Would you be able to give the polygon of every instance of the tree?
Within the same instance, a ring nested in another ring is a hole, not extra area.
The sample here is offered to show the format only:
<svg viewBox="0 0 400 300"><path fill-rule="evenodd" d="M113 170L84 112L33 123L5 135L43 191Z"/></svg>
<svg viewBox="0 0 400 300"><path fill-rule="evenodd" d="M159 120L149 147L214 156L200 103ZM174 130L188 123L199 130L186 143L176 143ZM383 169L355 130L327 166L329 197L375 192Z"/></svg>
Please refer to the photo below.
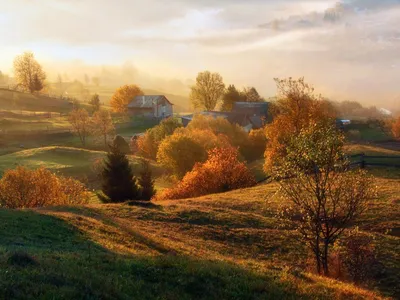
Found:
<svg viewBox="0 0 400 300"><path fill-rule="evenodd" d="M140 189L140 199L143 200L150 201L153 196L155 195L156 191L154 185L154 181L152 177L152 174L149 161L145 159L141 159L141 167L142 167L139 178L138 177L138 182Z"/></svg>
<svg viewBox="0 0 400 300"><path fill-rule="evenodd" d="M400 117L398 117L396 121L392 124L392 132L393 136L397 139L400 139Z"/></svg>
<svg viewBox="0 0 400 300"><path fill-rule="evenodd" d="M92 77L92 83L96 86L98 87L100 84L100 78L98 77Z"/></svg>
<svg viewBox="0 0 400 300"><path fill-rule="evenodd" d="M110 101L110 104L114 112L125 113L127 112L127 105L137 96L144 95L144 94L140 87L136 85L125 85L117 89Z"/></svg>
<svg viewBox="0 0 400 300"><path fill-rule="evenodd" d="M43 89L44 83L46 76L45 72L42 70L42 66L36 61L32 52L25 52L23 55L17 56L14 60L14 68L15 78L18 84L24 89L32 93L36 91L39 91Z"/></svg>
<svg viewBox="0 0 400 300"><path fill-rule="evenodd" d="M120 152L118 148L110 144L110 150L104 162L104 168L102 172L102 191L106 197L106 198L101 199L106 202L118 203L130 200L137 200L139 195L139 191L136 178L133 176L133 172L131 166L127 157L124 153Z"/></svg>
<svg viewBox="0 0 400 300"><path fill-rule="evenodd" d="M241 95L242 101L249 102L264 102L265 100L259 94L257 90L253 87L247 87L246 89L245 87L241 93Z"/></svg>
<svg viewBox="0 0 400 300"><path fill-rule="evenodd" d="M130 153L130 149L129 145L123 137L119 135L116 135L113 140L113 147L117 148L119 152L123 153L124 154L128 154Z"/></svg>
<svg viewBox="0 0 400 300"><path fill-rule="evenodd" d="M313 123L329 123L333 124L336 114L334 109L330 103L314 93L314 88L305 82L303 77L297 80L289 78L284 80L275 79L278 91L278 100L272 104L270 109L273 116L273 123L266 125L266 134L268 141L267 147L265 153L265 161L264 170L269 171L278 162L280 157L285 156L287 144L293 135L299 134L302 129L307 127Z"/></svg>
<svg viewBox="0 0 400 300"><path fill-rule="evenodd" d="M100 136L103 138L105 146L107 147L107 137L115 133L115 128L113 122L110 112L106 110L99 110L94 113L94 114L92 118L92 131L95 135Z"/></svg>
<svg viewBox="0 0 400 300"><path fill-rule="evenodd" d="M84 81L86 85L89 85L90 81L90 78L89 77L85 72L84 77Z"/></svg>
<svg viewBox="0 0 400 300"><path fill-rule="evenodd" d="M156 159L158 148L163 139L173 134L177 128L181 128L182 124L175 118L168 118L161 121L160 124L146 131L144 135L138 138L137 143L139 154L144 157L150 159Z"/></svg>
<svg viewBox="0 0 400 300"><path fill-rule="evenodd" d="M169 136L162 141L159 147L157 154L157 162L162 166L172 173L176 178L182 178L187 172L191 170L197 162L201 161L201 162L205 161L207 157L207 153L205 149L197 141L190 137L180 134L176 134Z"/></svg>
<svg viewBox="0 0 400 300"><path fill-rule="evenodd" d="M201 108L210 111L214 110L218 102L224 94L225 86L222 78L219 73L212 73L208 71L204 71L199 73L196 79L196 85L192 86L191 89L190 98L192 103L195 108Z"/></svg>
<svg viewBox="0 0 400 300"><path fill-rule="evenodd" d="M299 232L308 246L312 251L315 258L317 270L319 274L329 275L329 249L347 228L351 224L367 209L367 201L374 196L373 179L364 171L347 171L348 163L343 153L344 137L333 125L313 124L306 128L301 129L298 135L293 136L287 146L287 154L284 158L280 158L281 162L278 168L274 168L273 177L278 180L284 197L293 205L283 210L283 216L294 222Z"/></svg>
<svg viewBox="0 0 400 300"><path fill-rule="evenodd" d="M100 99L98 94L94 94L89 101L89 103L92 107L93 112L95 112L99 110L100 110Z"/></svg>
<svg viewBox="0 0 400 300"><path fill-rule="evenodd" d="M90 135L91 129L91 121L88 112L84 109L75 109L70 113L69 117L69 121L71 125L74 132L78 135L83 146L85 146L86 142L86 138Z"/></svg>
<svg viewBox="0 0 400 300"><path fill-rule="evenodd" d="M224 192L235 189L250 187L256 185L256 180L247 167L245 163L239 160L239 153L237 149L232 147L225 147L223 148L215 148L208 151L208 158L206 162L196 164L192 171L188 172L175 188L168 189L158 198L163 199L179 199L193 197L197 197L208 194Z"/></svg>
<svg viewBox="0 0 400 300"><path fill-rule="evenodd" d="M239 102L243 100L243 98L241 94L236 88L234 85L229 85L224 94L222 98L222 103L221 110L224 111L231 111L233 108L235 102Z"/></svg>

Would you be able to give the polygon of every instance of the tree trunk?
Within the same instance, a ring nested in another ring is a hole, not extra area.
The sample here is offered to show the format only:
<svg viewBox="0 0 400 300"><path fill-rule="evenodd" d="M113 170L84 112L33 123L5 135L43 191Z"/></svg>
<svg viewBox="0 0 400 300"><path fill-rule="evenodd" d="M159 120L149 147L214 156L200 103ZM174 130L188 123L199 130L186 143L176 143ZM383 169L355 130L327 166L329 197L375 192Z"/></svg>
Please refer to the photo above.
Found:
<svg viewBox="0 0 400 300"><path fill-rule="evenodd" d="M322 260L324 273L325 276L329 276L328 256L329 253L328 250L329 245L328 242L324 241L324 248Z"/></svg>

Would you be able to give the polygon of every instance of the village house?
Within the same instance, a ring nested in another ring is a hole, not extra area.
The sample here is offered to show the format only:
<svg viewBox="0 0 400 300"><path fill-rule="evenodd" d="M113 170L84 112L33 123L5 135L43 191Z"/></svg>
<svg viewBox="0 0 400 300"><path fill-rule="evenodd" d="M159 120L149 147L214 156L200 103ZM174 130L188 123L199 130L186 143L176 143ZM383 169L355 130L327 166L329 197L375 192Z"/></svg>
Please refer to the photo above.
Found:
<svg viewBox="0 0 400 300"><path fill-rule="evenodd" d="M129 115L134 116L145 116L143 117L162 119L167 118L173 115L173 104L163 95L144 95L142 96L137 96L129 103L127 107Z"/></svg>
<svg viewBox="0 0 400 300"><path fill-rule="evenodd" d="M266 123L270 121L268 114L268 102L235 102L232 111L228 112L208 111L204 111L197 114L208 116L216 118L223 118L227 120L233 124L237 124L243 127L245 131L249 132L250 130L255 129L262 128ZM185 116L181 116L182 124L186 127L193 118L195 114Z"/></svg>

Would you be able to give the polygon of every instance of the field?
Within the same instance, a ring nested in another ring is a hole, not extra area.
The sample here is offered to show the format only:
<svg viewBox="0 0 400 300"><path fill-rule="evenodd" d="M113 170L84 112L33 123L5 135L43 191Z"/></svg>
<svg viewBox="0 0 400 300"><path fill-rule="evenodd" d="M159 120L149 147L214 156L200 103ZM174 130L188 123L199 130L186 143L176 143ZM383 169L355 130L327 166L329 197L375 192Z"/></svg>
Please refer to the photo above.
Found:
<svg viewBox="0 0 400 300"><path fill-rule="evenodd" d="M378 257L384 267L384 276L375 285L362 288L330 279L321 278L307 271L307 260L306 249L293 229L280 227L275 215L280 203L275 183L260 185L253 188L199 198L175 201L165 201L144 205L89 205L82 207L65 207L16 211L0 210L1 219L0 266L5 272L0 272L0 298L13 297L23 299L35 298L82 299L153 299L299 299L376 299L380 296L400 297L400 191L398 187L400 176L393 173L392 179L377 178L380 189L379 197L371 201L368 212L358 225L363 230L374 235Z"/></svg>

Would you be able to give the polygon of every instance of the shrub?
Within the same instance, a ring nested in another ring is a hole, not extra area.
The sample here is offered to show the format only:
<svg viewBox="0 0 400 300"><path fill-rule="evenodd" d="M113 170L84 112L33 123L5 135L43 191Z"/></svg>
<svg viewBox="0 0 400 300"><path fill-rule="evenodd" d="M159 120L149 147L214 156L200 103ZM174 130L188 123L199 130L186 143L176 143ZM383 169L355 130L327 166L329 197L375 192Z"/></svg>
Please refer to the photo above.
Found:
<svg viewBox="0 0 400 300"><path fill-rule="evenodd" d="M187 173L175 188L165 190L160 196L159 199L177 199L193 197L198 197L206 194L223 192L235 189L250 187L256 184L255 178L254 177L247 168L245 163L239 161L239 153L237 149L232 147L228 147L224 148L216 148L209 151L207 160L204 164L197 163L192 171Z"/></svg>
<svg viewBox="0 0 400 300"><path fill-rule="evenodd" d="M353 281L357 283L364 282L369 279L373 277L374 270L374 266L376 265L375 251L372 243L373 239L370 235L363 233L359 232L358 229L354 229L344 238L340 242L340 253L341 261L348 275Z"/></svg>
<svg viewBox="0 0 400 300"><path fill-rule="evenodd" d="M27 208L48 206L55 205L71 205L88 203L90 197L88 192L84 185L78 181L71 178L60 177L46 169L42 168L34 170L30 170L23 167L19 167L15 169L6 171L0 181L0 201L1 205L10 208Z"/></svg>
<svg viewBox="0 0 400 300"><path fill-rule="evenodd" d="M112 147L117 148L119 152L123 153L124 154L128 154L130 153L130 149L129 145L123 137L119 135L116 135L114 138Z"/></svg>
<svg viewBox="0 0 400 300"><path fill-rule="evenodd" d="M205 161L207 157L207 153L205 149L198 142L192 138L181 134L175 134L168 137L160 144L159 149L157 155L157 162L162 166L168 170L178 178L182 178L186 173L191 170L196 163L200 161Z"/></svg>
<svg viewBox="0 0 400 300"><path fill-rule="evenodd" d="M249 151L250 152L245 155L248 160L254 160L262 158L266 148L267 142L266 134L264 128L259 128L261 129L251 130L249 134L249 143L250 147L248 147Z"/></svg>
<svg viewBox="0 0 400 300"><path fill-rule="evenodd" d="M151 159L156 159L158 148L161 142L168 136L172 135L176 129L182 127L182 124L175 118L167 118L169 119L162 120L159 125L156 126L151 129L147 130L144 136L138 138L137 143L138 154L146 158Z"/></svg>
<svg viewBox="0 0 400 300"><path fill-rule="evenodd" d="M397 139L400 139L400 116L394 123L393 121L392 128L392 132L393 136Z"/></svg>
<svg viewBox="0 0 400 300"><path fill-rule="evenodd" d="M133 172L128 159L124 153L120 151L117 147L111 146L111 151L107 155L107 157L104 163L104 168L102 172L102 191L106 197L101 197L101 201L116 203L123 202L129 200L138 200L139 192L135 177L133 176Z"/></svg>

